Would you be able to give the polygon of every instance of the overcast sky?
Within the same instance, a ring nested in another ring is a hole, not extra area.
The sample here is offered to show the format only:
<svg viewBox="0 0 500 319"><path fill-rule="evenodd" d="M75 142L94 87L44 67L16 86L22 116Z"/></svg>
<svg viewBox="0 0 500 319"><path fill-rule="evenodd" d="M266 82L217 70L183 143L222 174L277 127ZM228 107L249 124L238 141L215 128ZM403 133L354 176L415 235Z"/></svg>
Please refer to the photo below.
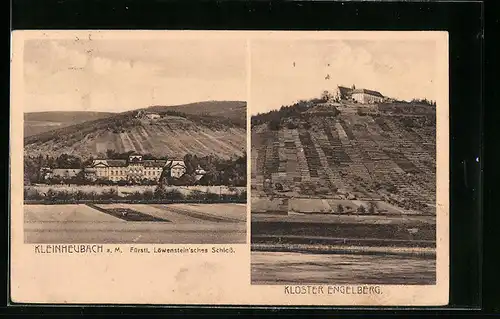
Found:
<svg viewBox="0 0 500 319"><path fill-rule="evenodd" d="M306 99L320 96L323 90L334 89L338 84L350 87L353 83L358 88L365 88L380 91L383 95L401 99L423 98L436 99L435 85L436 79L436 42L432 40L415 40L407 41L385 40L370 41L362 40L351 41L331 40L261 40L252 42L251 63L251 94L250 102L252 114L264 112L291 104L300 99Z"/></svg>
<svg viewBox="0 0 500 319"><path fill-rule="evenodd" d="M178 39L154 40L90 40L86 39L60 40L47 40L26 40L24 50L25 112L44 111L103 111L120 112L155 105L171 105L210 100L247 100L246 89L246 41L215 39L182 40Z"/></svg>

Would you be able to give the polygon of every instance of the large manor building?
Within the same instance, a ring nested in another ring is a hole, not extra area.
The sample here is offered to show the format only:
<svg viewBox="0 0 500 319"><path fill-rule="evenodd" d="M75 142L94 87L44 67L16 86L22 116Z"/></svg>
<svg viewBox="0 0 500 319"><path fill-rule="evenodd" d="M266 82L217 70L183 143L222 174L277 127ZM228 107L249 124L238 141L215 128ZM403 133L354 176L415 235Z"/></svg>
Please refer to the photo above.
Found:
<svg viewBox="0 0 500 319"><path fill-rule="evenodd" d="M179 159L165 160L144 160L142 155L132 154L127 160L123 159L94 159L91 165L87 166L83 170L87 179L96 181L99 180L108 180L114 182L124 181L131 182L136 182L147 180L158 182L160 178L166 169L172 178L181 178L186 172L186 166L183 160ZM42 168L41 171L44 179L57 178L62 178L64 179L76 177L83 169L58 169ZM201 177L206 172L199 167L195 173Z"/></svg>
<svg viewBox="0 0 500 319"><path fill-rule="evenodd" d="M387 98L379 92L374 90L362 89L357 89L354 85L350 88L342 86L338 86L335 90L332 95L333 99L338 101L343 100L351 100L363 104L381 103Z"/></svg>
<svg viewBox="0 0 500 319"><path fill-rule="evenodd" d="M149 180L158 181L165 168L169 169L172 177L179 178L186 172L186 167L183 160L144 160L141 155L130 155L128 160L104 159L95 159L90 167L86 168L85 171L91 179L103 179L110 180L114 182L123 181L132 181Z"/></svg>

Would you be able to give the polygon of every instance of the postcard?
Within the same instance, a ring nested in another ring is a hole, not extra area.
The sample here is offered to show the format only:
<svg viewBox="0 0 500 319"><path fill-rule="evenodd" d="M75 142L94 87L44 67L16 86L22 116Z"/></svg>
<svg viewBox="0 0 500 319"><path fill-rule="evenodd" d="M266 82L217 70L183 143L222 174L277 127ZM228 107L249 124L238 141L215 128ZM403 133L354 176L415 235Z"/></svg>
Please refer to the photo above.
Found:
<svg viewBox="0 0 500 319"><path fill-rule="evenodd" d="M11 301L15 303L67 304L246 305L390 306L405 305L444 305L448 303L449 271L448 33L444 32L320 31L51 31L16 31L12 34L10 263Z"/></svg>

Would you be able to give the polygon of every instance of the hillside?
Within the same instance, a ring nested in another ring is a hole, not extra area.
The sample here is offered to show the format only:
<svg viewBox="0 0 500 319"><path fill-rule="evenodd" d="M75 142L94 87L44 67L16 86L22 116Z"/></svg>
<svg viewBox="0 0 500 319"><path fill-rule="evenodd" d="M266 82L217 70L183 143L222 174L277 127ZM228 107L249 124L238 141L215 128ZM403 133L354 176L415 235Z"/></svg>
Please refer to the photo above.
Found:
<svg viewBox="0 0 500 319"><path fill-rule="evenodd" d="M306 197L328 197L349 194L359 198L383 199L400 207L421 212L433 212L432 206L435 202L435 172L436 168L435 111L427 109L423 112L396 111L388 105L359 108L331 107L331 113L327 112L328 107L317 102L285 108L281 111L276 111L252 117L252 147L251 160L252 196L263 196L274 193L273 196ZM276 183L283 184L283 192L277 192L274 188Z"/></svg>
<svg viewBox="0 0 500 319"><path fill-rule="evenodd" d="M241 125L246 125L246 102L242 101L203 101L205 102L200 102L181 105L167 106L152 106L146 109L149 111L154 111L159 112L170 111L181 112L186 114L201 115L207 115L228 118Z"/></svg>
<svg viewBox="0 0 500 319"><path fill-rule="evenodd" d="M29 136L69 126L76 124L108 117L115 115L115 113L103 112L70 111L53 111L49 112L33 112L24 114L24 136Z"/></svg>
<svg viewBox="0 0 500 319"><path fill-rule="evenodd" d="M188 153L203 156L212 154L226 158L237 155L242 155L246 150L246 133L245 126L239 126L224 118L200 116L171 112L163 113L162 118L155 120L135 119L136 111L129 111L108 117L85 122L50 131L35 135L25 137L25 153L29 155L48 154L55 156L64 153L79 155L83 157L94 156L102 156L108 148L120 153L132 150L141 153L149 153L155 156L181 157Z"/></svg>

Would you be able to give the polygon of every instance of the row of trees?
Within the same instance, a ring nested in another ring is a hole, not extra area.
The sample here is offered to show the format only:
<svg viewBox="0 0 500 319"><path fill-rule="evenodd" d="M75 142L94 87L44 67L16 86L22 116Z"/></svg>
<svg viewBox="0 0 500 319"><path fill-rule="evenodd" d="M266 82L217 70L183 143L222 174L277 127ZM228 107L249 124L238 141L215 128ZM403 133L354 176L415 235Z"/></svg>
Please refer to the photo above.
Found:
<svg viewBox="0 0 500 319"><path fill-rule="evenodd" d="M323 116L321 115L335 116L340 113L336 108L332 106L327 109L319 110L314 113L306 113L310 108L325 101L322 97L321 99L302 100L292 105L287 105L283 106L278 110L272 110L266 113L262 113L252 116L251 121L251 126L253 127L257 125L266 124L270 130L278 130L282 127L285 126L290 129L298 128L300 126L308 126L307 119L313 116ZM310 127L303 127L307 129Z"/></svg>
<svg viewBox="0 0 500 319"><path fill-rule="evenodd" d="M280 123L282 118L295 118L299 117L304 112L314 104L322 101L318 99L308 101L302 100L292 105L283 106L278 110L272 110L266 113L259 113L251 117L251 126L253 127L257 125L269 123Z"/></svg>
<svg viewBox="0 0 500 319"><path fill-rule="evenodd" d="M209 193L198 191L194 191L187 194L184 194L177 190L168 190L162 186L158 186L153 190L148 190L141 192L137 191L129 194L120 195L115 189L111 188L103 192L98 192L92 191L88 192L84 192L80 190L75 191L65 190L59 190L49 189L47 192L43 193L36 189L24 189L24 200L49 201L49 202L68 201L103 200L138 200L142 201L165 200L213 200L236 201L246 201L247 194L245 191L240 193L222 195L214 193Z"/></svg>
<svg viewBox="0 0 500 319"><path fill-rule="evenodd" d="M212 129L226 129L232 127L243 127L247 124L245 122L234 119L224 117L214 116L206 114L189 114L176 111L164 111L159 113L162 117L169 116L176 116L183 117L197 124L205 126Z"/></svg>
<svg viewBox="0 0 500 319"><path fill-rule="evenodd" d="M411 100L410 103L417 104L421 104L431 106L436 106L436 101L430 100L425 99L427 98L421 99L415 98Z"/></svg>

